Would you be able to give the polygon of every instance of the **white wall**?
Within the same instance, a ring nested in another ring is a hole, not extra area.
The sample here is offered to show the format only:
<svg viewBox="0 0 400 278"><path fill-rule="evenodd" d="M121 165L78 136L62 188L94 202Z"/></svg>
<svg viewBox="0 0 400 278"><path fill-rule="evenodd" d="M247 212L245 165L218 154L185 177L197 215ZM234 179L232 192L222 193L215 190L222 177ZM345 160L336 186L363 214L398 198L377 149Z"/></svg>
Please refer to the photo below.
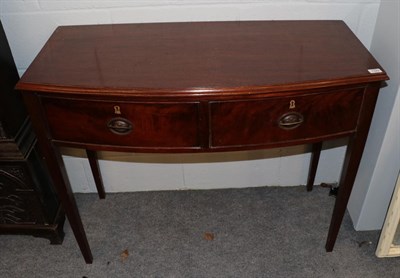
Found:
<svg viewBox="0 0 400 278"><path fill-rule="evenodd" d="M400 1L383 0L380 9L371 47L371 51L392 79L387 82L387 86L381 90L378 100L368 139L354 187L349 203L348 208L356 230L370 230L381 229L400 168Z"/></svg>
<svg viewBox="0 0 400 278"><path fill-rule="evenodd" d="M223 20L331 19L343 19L368 49L371 42L380 1L376 0L255 0L240 1L230 0L186 0L110 1L90 0L86 1L32 0L0 0L0 14L19 72L23 73L55 28L59 25L65 25L136 22L200 21ZM159 155L151 154L117 154L103 153L104 159L99 162L107 191L136 191L140 190L193 189L274 185L292 185L305 184L309 162L309 154L306 146L292 148L234 153L210 154ZM95 190L89 167L81 152L74 150L67 150L64 157L71 183L75 191L90 192ZM334 182L339 179L344 153L344 149L338 141L325 145L317 175L316 182Z"/></svg>

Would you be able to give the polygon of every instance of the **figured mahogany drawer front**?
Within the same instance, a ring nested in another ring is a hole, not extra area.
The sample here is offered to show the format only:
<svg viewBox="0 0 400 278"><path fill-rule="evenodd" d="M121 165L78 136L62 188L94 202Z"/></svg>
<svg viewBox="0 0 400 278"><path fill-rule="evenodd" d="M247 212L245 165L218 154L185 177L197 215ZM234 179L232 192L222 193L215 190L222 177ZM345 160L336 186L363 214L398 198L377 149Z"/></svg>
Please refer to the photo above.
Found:
<svg viewBox="0 0 400 278"><path fill-rule="evenodd" d="M303 140L327 137L355 130L362 101L363 93L358 89L320 94L315 94L259 100L215 102L210 104L211 138L211 147L217 147L263 145L296 140Z"/></svg>
<svg viewBox="0 0 400 278"><path fill-rule="evenodd" d="M96 144L126 146L149 148L194 148L199 147L199 112L198 103L152 103L130 102L96 101L70 99L44 98L42 100L52 139L63 141Z"/></svg>

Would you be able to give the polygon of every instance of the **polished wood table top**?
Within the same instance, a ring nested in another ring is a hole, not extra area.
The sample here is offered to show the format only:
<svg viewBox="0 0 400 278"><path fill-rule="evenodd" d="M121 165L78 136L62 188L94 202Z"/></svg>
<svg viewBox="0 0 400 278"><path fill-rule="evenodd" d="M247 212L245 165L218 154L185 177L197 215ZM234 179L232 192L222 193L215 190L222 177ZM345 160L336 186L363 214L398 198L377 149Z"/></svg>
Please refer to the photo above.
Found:
<svg viewBox="0 0 400 278"><path fill-rule="evenodd" d="M342 21L266 21L238 22L209 22L134 24L58 27L55 32L23 76L19 87L47 91L75 92L76 87L89 93L96 93L142 95L168 95L176 93L193 95L222 94L226 92L267 92L344 85L383 80L387 78L384 71L371 74L367 69L382 69L368 51Z"/></svg>
<svg viewBox="0 0 400 278"><path fill-rule="evenodd" d="M307 190L312 190L323 141L344 136L349 138L340 184L325 249L332 252L356 175L366 140L381 82L388 79L384 70L345 24L341 21L249 21L245 22L205 22L100 25L92 26L64 26L57 29L27 70L17 86L22 93L33 123L40 147L86 263L91 263L93 259L58 146L69 146L86 149L100 198L105 198L105 192L97 161L96 151L106 150L144 152L207 152L270 148L301 144L313 144Z"/></svg>

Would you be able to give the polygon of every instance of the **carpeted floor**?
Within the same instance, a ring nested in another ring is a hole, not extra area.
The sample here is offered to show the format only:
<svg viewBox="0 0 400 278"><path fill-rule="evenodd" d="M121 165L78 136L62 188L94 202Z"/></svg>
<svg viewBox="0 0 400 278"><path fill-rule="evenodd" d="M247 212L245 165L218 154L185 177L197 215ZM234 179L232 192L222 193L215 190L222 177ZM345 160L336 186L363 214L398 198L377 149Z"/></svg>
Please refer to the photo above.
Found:
<svg viewBox="0 0 400 278"><path fill-rule="evenodd" d="M257 188L193 191L172 191L108 194L105 200L99 200L96 194L76 194L78 203L94 258L93 265L85 264L68 223L65 228L66 236L63 245L49 245L48 240L26 236L0 236L0 277L85 277L89 278L106 277L303 277L400 277L400 258L379 259L374 255L380 231L368 232L355 232L348 215L346 215L333 253L326 253L324 247L334 200L325 188L317 187L311 193L307 193L304 187L263 187Z"/></svg>

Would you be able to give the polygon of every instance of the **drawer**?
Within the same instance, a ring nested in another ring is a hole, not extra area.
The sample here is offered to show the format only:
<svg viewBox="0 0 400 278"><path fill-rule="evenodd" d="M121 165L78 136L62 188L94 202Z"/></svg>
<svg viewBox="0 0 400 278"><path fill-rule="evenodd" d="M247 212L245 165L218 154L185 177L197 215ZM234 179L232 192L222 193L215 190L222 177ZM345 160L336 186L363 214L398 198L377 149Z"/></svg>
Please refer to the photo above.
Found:
<svg viewBox="0 0 400 278"><path fill-rule="evenodd" d="M232 101L225 101L212 102L210 105L211 147L230 147L234 146L241 147L263 145L300 140L306 141L311 139L332 137L339 134L348 133L355 130L362 101L363 91L359 89L304 95L256 100Z"/></svg>
<svg viewBox="0 0 400 278"><path fill-rule="evenodd" d="M101 101L90 101L79 99L71 99L49 98L43 97L42 101L52 139L61 141L120 146L125 146L141 148L195 148L200 146L199 131L199 103L157 103L135 102Z"/></svg>

